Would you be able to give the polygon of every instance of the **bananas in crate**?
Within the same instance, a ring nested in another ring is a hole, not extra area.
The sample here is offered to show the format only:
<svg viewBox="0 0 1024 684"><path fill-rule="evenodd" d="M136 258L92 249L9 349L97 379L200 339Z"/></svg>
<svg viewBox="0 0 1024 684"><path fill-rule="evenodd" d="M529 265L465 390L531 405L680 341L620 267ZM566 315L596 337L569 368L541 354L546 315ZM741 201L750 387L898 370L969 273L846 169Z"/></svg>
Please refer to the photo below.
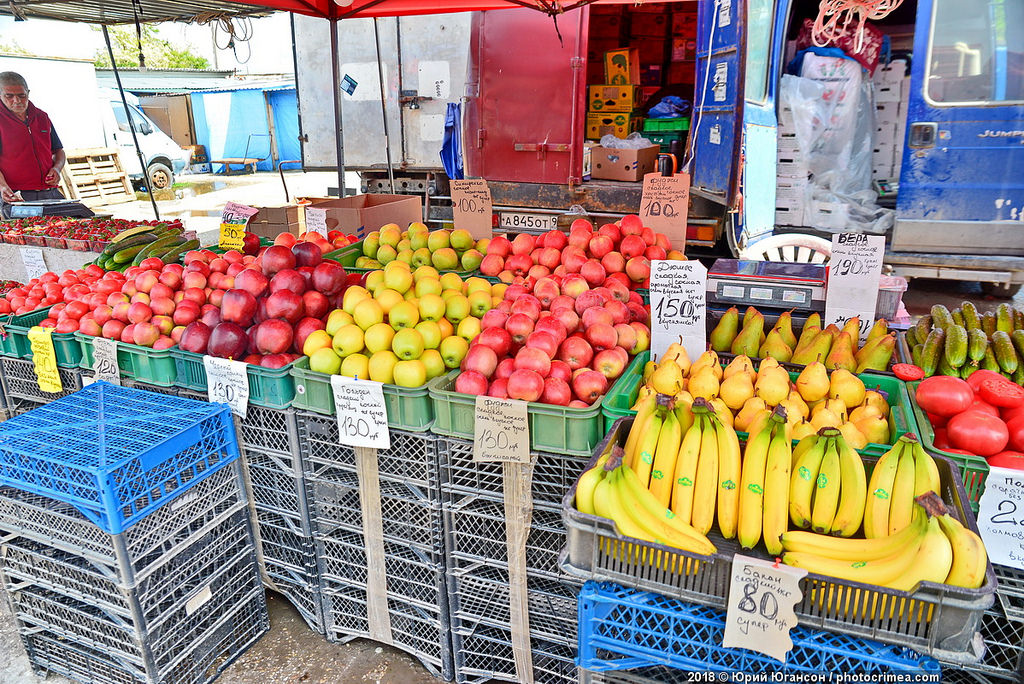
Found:
<svg viewBox="0 0 1024 684"><path fill-rule="evenodd" d="M801 439L826 427L838 428L853 449L863 449L868 443L889 444L893 433L889 403L880 392L867 388L861 379L845 369L828 371L823 363L814 360L794 379L771 357L761 360L757 371L748 356L737 356L723 369L716 352L709 350L691 363L682 345L672 344L657 363L648 362L633 411L653 401L658 393L673 396L677 403L689 404L701 397L714 408L717 418L740 431L754 433L767 422L774 406L784 406L794 439Z"/></svg>
<svg viewBox="0 0 1024 684"><path fill-rule="evenodd" d="M717 352L761 358L771 358L781 363L806 365L819 360L829 369L841 368L856 373L872 370L887 370L897 343L895 333L889 333L886 319L878 319L871 329L863 346L859 346L859 318L851 318L841 329L833 324L822 328L820 314L813 313L804 324L799 337L793 331L791 314L787 312L780 315L773 327L767 331L764 315L753 307L748 307L741 321L737 307L733 307L727 310L709 336L711 348Z"/></svg>
<svg viewBox="0 0 1024 684"><path fill-rule="evenodd" d="M953 311L940 304L932 306L930 314L923 317L906 332L906 340L912 356L913 363L923 369L925 377L938 374L966 379L979 368L1001 373L1018 384L1024 385L1024 312L1006 303L1002 303L992 312L980 313L972 302L966 301Z"/></svg>
<svg viewBox="0 0 1024 684"><path fill-rule="evenodd" d="M793 452L793 470L790 481L789 496L789 518L795 528L813 529L817 533L846 537L854 535L860 528L864 517L867 488L865 469L860 456L848 443L839 430L832 428L824 428L816 434L808 435L799 442Z"/></svg>

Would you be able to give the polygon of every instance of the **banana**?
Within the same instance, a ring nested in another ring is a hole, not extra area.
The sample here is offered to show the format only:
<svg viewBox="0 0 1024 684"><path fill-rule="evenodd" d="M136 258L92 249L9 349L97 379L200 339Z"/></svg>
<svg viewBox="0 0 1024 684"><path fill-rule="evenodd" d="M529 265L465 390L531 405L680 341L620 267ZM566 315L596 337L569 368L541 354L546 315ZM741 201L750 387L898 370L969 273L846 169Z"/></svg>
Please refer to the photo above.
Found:
<svg viewBox="0 0 1024 684"><path fill-rule="evenodd" d="M832 534L842 537L851 537L860 527L863 519L867 488L866 473L860 456L845 440L841 433L835 439L840 461L840 475L841 483L839 504L832 525Z"/></svg>
<svg viewBox="0 0 1024 684"><path fill-rule="evenodd" d="M869 539L888 536L889 507L892 494L892 487L896 474L900 455L907 442L901 437L893 447L876 462L868 486L868 492L863 523L865 537Z"/></svg>
<svg viewBox="0 0 1024 684"><path fill-rule="evenodd" d="M700 547L704 549L701 553L713 553L716 549L705 536L696 531L693 527L679 519L675 514L665 507L644 487L631 469L624 467L619 470L618 476L621 480L618 489L619 496L625 501L632 501L636 503L638 508L644 508L649 515L656 519L664 521L678 533L690 537L700 542L706 542Z"/></svg>
<svg viewBox="0 0 1024 684"><path fill-rule="evenodd" d="M953 551L953 561L944 583L969 588L978 588L984 583L988 561L984 543L978 535L948 514L938 516L938 523L949 540Z"/></svg>
<svg viewBox="0 0 1024 684"><path fill-rule="evenodd" d="M651 542L655 541L654 537L644 530L628 515L619 498L617 489L612 486L617 474L613 473L602 479L595 489L594 494L595 515L612 520L615 524L617 530L621 535Z"/></svg>
<svg viewBox="0 0 1024 684"><path fill-rule="evenodd" d="M720 421L717 416L711 416L711 423L716 433L719 462L718 474L719 484L717 495L717 509L719 529L724 538L731 539L735 537L738 517L739 499L741 476L741 453L738 438L734 429Z"/></svg>
<svg viewBox="0 0 1024 684"><path fill-rule="evenodd" d="M820 467L827 443L827 439L816 434L808 437L798 443L797 448L806 443L811 444L810 448L805 448L792 471L790 482L789 499L789 515L793 525L799 528L807 529L811 527L812 496Z"/></svg>
<svg viewBox="0 0 1024 684"><path fill-rule="evenodd" d="M668 518L671 513L667 509L661 508L656 499L645 498L646 504L640 503L638 492L635 497L625 483L625 468L618 468L611 484L616 499L623 504L623 509L636 525L651 537L657 543L687 551L707 555L715 552L715 547L708 539L688 526L683 527L673 518ZM659 512L652 514L651 508ZM654 509L655 504L660 507Z"/></svg>
<svg viewBox="0 0 1024 684"><path fill-rule="evenodd" d="M853 561L860 560L878 560L890 557L919 538L923 537L927 523L927 516L921 506L915 506L914 523L895 535L870 539L849 539L817 534L813 532L797 530L788 531L782 535L782 541L785 551L800 552L841 560Z"/></svg>
<svg viewBox="0 0 1024 684"><path fill-rule="evenodd" d="M908 445L903 449L898 463L897 470L892 489L892 496L889 507L888 534L893 534L901 530L910 524L914 505L915 475L915 461L912 447Z"/></svg>
<svg viewBox="0 0 1024 684"><path fill-rule="evenodd" d="M926 452L920 442L914 442L912 447L915 464L915 477L914 498L931 491L941 496L941 486L939 472L932 456Z"/></svg>
<svg viewBox="0 0 1024 684"><path fill-rule="evenodd" d="M836 445L835 440L831 440L826 447L814 489L811 520L813 531L827 535L832 529L832 524L837 510L841 486L841 472L840 459Z"/></svg>
<svg viewBox="0 0 1024 684"><path fill-rule="evenodd" d="M696 419L684 436L677 456L675 472L673 476L671 502L671 510L681 520L687 524L691 523L695 479L697 471L699 455L702 441L702 422Z"/></svg>
<svg viewBox="0 0 1024 684"><path fill-rule="evenodd" d="M805 552L785 552L781 560L788 565L805 569L811 573L830 576L861 583L887 586L906 575L914 562L926 536L921 536L890 556L878 559L842 560Z"/></svg>
<svg viewBox="0 0 1024 684"><path fill-rule="evenodd" d="M709 415L705 414L698 417L703 422L702 431L702 438L693 490L694 497L691 515L691 523L693 527L703 534L707 534L714 522L716 501L716 495L719 483L719 457L716 436Z"/></svg>
<svg viewBox="0 0 1024 684"><path fill-rule="evenodd" d="M675 469L675 463L682 438L682 432L677 416L673 411L669 410L662 425L657 443L652 471L650 477L649 489L658 501L667 509L671 500L672 482Z"/></svg>
<svg viewBox="0 0 1024 684"><path fill-rule="evenodd" d="M634 458L631 467L644 485L649 487L656 449L664 419L664 413L659 406L652 415L644 429L645 431L639 438L636 444Z"/></svg>
<svg viewBox="0 0 1024 684"><path fill-rule="evenodd" d="M953 550L950 542L941 528L938 517L931 517L928 522L927 530L907 572L888 582L886 586L903 591L910 591L918 584L925 581L943 583L949 574L953 564Z"/></svg>
<svg viewBox="0 0 1024 684"><path fill-rule="evenodd" d="M647 424L652 416L657 405L657 398L655 394L651 394L640 402L624 448L624 457L623 462L630 467L635 467L635 456L636 446L641 435L645 434Z"/></svg>
<svg viewBox="0 0 1024 684"><path fill-rule="evenodd" d="M604 467L606 461L610 454L606 454L601 456L595 466L581 475L577 484L575 500L577 510L583 513L592 515L596 512L594 506L594 493L597 486L604 478L606 474Z"/></svg>
<svg viewBox="0 0 1024 684"><path fill-rule="evenodd" d="M771 425L767 425L748 440L743 458L739 499L737 536L742 547L748 549L753 548L760 539L762 531L762 523L764 483L767 455L771 439Z"/></svg>
<svg viewBox="0 0 1024 684"><path fill-rule="evenodd" d="M819 437L817 433L813 433L808 435L799 441L793 449L793 464L794 470L799 460L804 453L818 443Z"/></svg>
<svg viewBox="0 0 1024 684"><path fill-rule="evenodd" d="M788 499L792 458L792 446L783 424L773 420L776 427L775 434L771 439L766 460L764 495L763 526L763 538L768 552L774 556L782 553L781 535L787 530L788 516Z"/></svg>

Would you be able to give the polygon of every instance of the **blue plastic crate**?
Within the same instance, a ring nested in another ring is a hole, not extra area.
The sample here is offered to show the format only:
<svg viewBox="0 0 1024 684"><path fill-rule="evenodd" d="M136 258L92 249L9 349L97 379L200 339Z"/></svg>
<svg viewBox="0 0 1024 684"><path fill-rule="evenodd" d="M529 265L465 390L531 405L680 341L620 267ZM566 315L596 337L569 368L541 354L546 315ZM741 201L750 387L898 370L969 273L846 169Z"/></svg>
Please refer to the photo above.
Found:
<svg viewBox="0 0 1024 684"><path fill-rule="evenodd" d="M151 393L101 382L0 424L0 485L13 487L70 504L107 533L118 534L191 487L240 457L232 417L227 406Z"/></svg>
<svg viewBox="0 0 1024 684"><path fill-rule="evenodd" d="M808 673L812 672L903 673L926 675L941 675L939 661L906 648L835 633L796 626L791 631L793 647L784 664L766 655L744 649L721 647L725 626L725 613L720 610L665 597L655 593L628 589L613 583L588 581L580 592L578 604L579 632L579 666L592 671L622 670L664 665L686 671Z"/></svg>

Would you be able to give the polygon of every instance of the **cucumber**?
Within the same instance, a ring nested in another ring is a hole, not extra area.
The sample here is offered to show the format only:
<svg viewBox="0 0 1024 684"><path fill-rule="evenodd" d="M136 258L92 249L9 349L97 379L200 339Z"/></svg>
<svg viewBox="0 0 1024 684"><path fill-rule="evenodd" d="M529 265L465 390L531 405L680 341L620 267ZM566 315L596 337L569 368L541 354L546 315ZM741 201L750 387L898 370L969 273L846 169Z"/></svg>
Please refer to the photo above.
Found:
<svg viewBox="0 0 1024 684"><path fill-rule="evenodd" d="M1024 311L1019 310L1021 309L1014 308L1013 313L1014 326L1015 330L1024 330Z"/></svg>
<svg viewBox="0 0 1024 684"><path fill-rule="evenodd" d="M988 339L984 332L976 327L968 331L969 344L968 345L968 355L971 360L980 362L984 358L986 350L988 346Z"/></svg>
<svg viewBox="0 0 1024 684"><path fill-rule="evenodd" d="M160 258L165 264L177 262L181 257L181 256L189 251L199 248L199 239L193 239L173 247Z"/></svg>
<svg viewBox="0 0 1024 684"><path fill-rule="evenodd" d="M138 254L133 261L133 265L139 265L145 258L158 256L164 253L173 246L184 242L184 239L177 235L167 235L169 236L159 238L153 242L145 246Z"/></svg>
<svg viewBox="0 0 1024 684"><path fill-rule="evenodd" d="M962 314L960 310L958 309L951 312L951 316L954 324L964 327L965 325L964 319Z"/></svg>
<svg viewBox="0 0 1024 684"><path fill-rule="evenodd" d="M996 360L1000 368L1006 373L1012 374L1016 371L1019 364L1018 358L1010 337L1007 333L1001 330L997 330L992 336L992 345Z"/></svg>
<svg viewBox="0 0 1024 684"><path fill-rule="evenodd" d="M103 254L110 256L124 249L139 245L144 245L150 243L155 237L152 233L144 232L133 236L119 243L109 243L104 249Z"/></svg>
<svg viewBox="0 0 1024 684"><path fill-rule="evenodd" d="M1010 336L1012 342L1021 358L1024 358L1024 330L1015 330Z"/></svg>
<svg viewBox="0 0 1024 684"><path fill-rule="evenodd" d="M983 315L982 322L982 330L990 337L997 329L996 315L992 312L987 312Z"/></svg>
<svg viewBox="0 0 1024 684"><path fill-rule="evenodd" d="M929 334L924 345L921 356L921 366L924 371L926 377L934 375L939 365L941 359L944 357L943 352L945 337L945 331L941 328L935 328Z"/></svg>
<svg viewBox="0 0 1024 684"><path fill-rule="evenodd" d="M919 319L915 326L915 335L918 342L923 344L927 338L932 326L931 322L932 320L930 315L925 315Z"/></svg>
<svg viewBox="0 0 1024 684"><path fill-rule="evenodd" d="M151 231L154 226L145 225L141 225L123 231L112 237L109 241L111 245L115 245L132 237L138 235Z"/></svg>
<svg viewBox="0 0 1024 684"><path fill-rule="evenodd" d="M923 354L924 345L919 343L913 347L911 352L912 362L917 366L923 368L922 354Z"/></svg>
<svg viewBox="0 0 1024 684"><path fill-rule="evenodd" d="M950 365L947 360L944 354L940 358L939 363L936 369L936 374L945 376L956 377L960 378L960 373L958 369Z"/></svg>
<svg viewBox="0 0 1024 684"><path fill-rule="evenodd" d="M916 328L912 326L906 330L904 334L906 341L908 347L912 349L918 342L915 332Z"/></svg>
<svg viewBox="0 0 1024 684"><path fill-rule="evenodd" d="M960 310L964 321L964 325L968 330L975 329L980 329L981 323L976 306L971 301L964 301L961 305Z"/></svg>
<svg viewBox="0 0 1024 684"><path fill-rule="evenodd" d="M144 245L138 245L123 249L112 256L113 262L119 265L124 264L126 268L131 265L131 262L138 253L140 251L146 246Z"/></svg>
<svg viewBox="0 0 1024 684"><path fill-rule="evenodd" d="M960 325L954 324L947 329L944 344L944 360L951 368L958 368L963 365L967 357L968 349L968 336L966 330Z"/></svg>
<svg viewBox="0 0 1024 684"><path fill-rule="evenodd" d="M986 348L985 357L981 363L981 368L995 372L999 372L1000 368L991 345Z"/></svg>
<svg viewBox="0 0 1024 684"><path fill-rule="evenodd" d="M1012 332L1014 328L1013 323L1013 311L1009 304L1004 302L999 305L996 310L996 324L997 330L1007 333Z"/></svg>
<svg viewBox="0 0 1024 684"><path fill-rule="evenodd" d="M980 362L975 360L970 360L960 368L960 375L961 379L967 380L974 372L980 369Z"/></svg>
<svg viewBox="0 0 1024 684"><path fill-rule="evenodd" d="M931 315L933 328L934 327L946 329L953 325L953 319L948 309L944 305L936 304L931 307Z"/></svg>

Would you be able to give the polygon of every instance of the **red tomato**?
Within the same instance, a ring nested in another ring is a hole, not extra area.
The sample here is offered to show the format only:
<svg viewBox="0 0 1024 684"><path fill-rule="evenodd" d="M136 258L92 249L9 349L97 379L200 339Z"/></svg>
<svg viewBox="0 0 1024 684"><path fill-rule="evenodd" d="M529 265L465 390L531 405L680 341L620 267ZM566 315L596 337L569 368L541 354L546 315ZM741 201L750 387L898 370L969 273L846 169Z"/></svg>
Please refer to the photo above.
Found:
<svg viewBox="0 0 1024 684"><path fill-rule="evenodd" d="M936 428L934 431L933 444L937 449L947 450L952 447L949 442L947 432L945 428Z"/></svg>
<svg viewBox="0 0 1024 684"><path fill-rule="evenodd" d="M968 377L967 381L973 390L977 392L980 385L985 379L992 379L1007 380L1002 375L996 372L984 369L977 370Z"/></svg>
<svg viewBox="0 0 1024 684"><path fill-rule="evenodd" d="M928 418L931 425L935 428L941 428L945 426L949 419L949 416L942 416L930 413L927 413Z"/></svg>
<svg viewBox="0 0 1024 684"><path fill-rule="evenodd" d="M998 380L994 378L988 378L982 381L976 390L984 400L993 405L1002 408L1013 408L1024 404L1024 388L1001 376Z"/></svg>
<svg viewBox="0 0 1024 684"><path fill-rule="evenodd" d="M1007 423L1009 435L1009 443L1012 448L1019 451L1024 451L1024 416L1019 416Z"/></svg>
<svg viewBox="0 0 1024 684"><path fill-rule="evenodd" d="M1019 417L1024 416L1024 404L1019 407L1002 409L1001 416L1004 421L1008 423Z"/></svg>
<svg viewBox="0 0 1024 684"><path fill-rule="evenodd" d="M967 450L950 447L942 450L947 453L951 453L962 454L977 457L975 453Z"/></svg>
<svg viewBox="0 0 1024 684"><path fill-rule="evenodd" d="M6 299L0 299L0 314L7 314L11 312L11 307L10 302Z"/></svg>
<svg viewBox="0 0 1024 684"><path fill-rule="evenodd" d="M1024 453L1007 450L985 458L989 466L1002 467L1006 468L1024 470Z"/></svg>
<svg viewBox="0 0 1024 684"><path fill-rule="evenodd" d="M980 411L996 417L1000 417L1000 410L976 396L973 402L967 409L967 411Z"/></svg>
<svg viewBox="0 0 1024 684"><path fill-rule="evenodd" d="M924 378L924 370L913 364L898 363L892 366L892 371L900 380L909 381L916 381Z"/></svg>
<svg viewBox="0 0 1024 684"><path fill-rule="evenodd" d="M989 456L1004 450L1009 440L1008 426L999 418L979 411L968 411L952 417L947 426L947 432L950 444L954 447L964 449L969 449L981 456Z"/></svg>
<svg viewBox="0 0 1024 684"><path fill-rule="evenodd" d="M962 379L946 376L933 376L920 382L917 388L915 396L918 403L927 413L949 416L953 416L966 410L971 404L974 398L974 393L969 384Z"/></svg>

